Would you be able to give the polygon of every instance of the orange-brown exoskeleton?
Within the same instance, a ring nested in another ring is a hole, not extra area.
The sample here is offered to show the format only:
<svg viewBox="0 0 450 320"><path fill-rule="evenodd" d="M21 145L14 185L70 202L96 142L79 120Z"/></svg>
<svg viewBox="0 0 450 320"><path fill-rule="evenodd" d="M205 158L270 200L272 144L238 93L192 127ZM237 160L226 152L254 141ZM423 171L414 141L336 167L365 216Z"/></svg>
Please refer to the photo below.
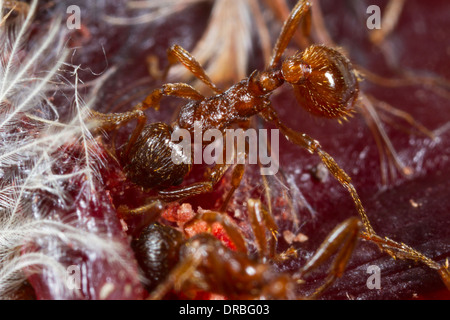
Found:
<svg viewBox="0 0 450 320"><path fill-rule="evenodd" d="M408 246L377 235L371 226L356 190L349 177L330 155L323 150L319 142L305 134L286 126L278 116L269 99L272 93L286 82L291 85L300 104L314 115L328 118L343 119L352 113L358 94L358 79L350 61L336 49L321 45L312 45L305 50L282 61L282 56L301 20L308 12L311 6L310 1L300 0L295 6L285 24L275 45L270 63L264 71L254 71L246 78L224 91L220 89L212 82L198 62L185 50L176 44L168 50L169 67L179 61L201 81L214 91L214 95L206 97L186 83L168 83L153 91L130 112L105 114L93 111L91 116L105 129L113 129L133 119L137 119L137 125L119 158L129 179L145 189L154 189L157 193L156 198L163 201L173 201L212 191L215 185L222 177L230 165L217 163L205 176L205 180L185 186L178 186L191 171L191 165L187 163L174 164L171 156L175 147L171 139L172 132L177 129L184 129L194 135L195 123L200 124L200 130L216 129L223 132L228 128L241 124L252 117L258 115L268 122L274 124L288 140L312 153L316 153L330 172L351 195L365 229L361 234L363 238L374 242L382 249L396 258L409 259L422 262L430 267L439 271L446 284L450 287L450 276L447 268L431 260ZM193 100L182 106L175 122L170 125L163 123L154 123L147 125L147 119L144 111L149 108L158 108L163 96L173 96ZM239 186L243 171L243 164L234 166L231 182L233 191ZM121 208L121 215L142 214L154 205L150 204L136 209Z"/></svg>
<svg viewBox="0 0 450 320"><path fill-rule="evenodd" d="M306 1L299 1L286 22L275 46L271 62L264 71L255 71L249 76L225 91L220 90L209 78L193 56L176 44L168 50L169 66L179 61L216 93L212 96L206 97L186 83L168 83L150 93L145 100L132 111L123 113L105 114L94 112L92 116L105 128L113 128L133 119L138 119L138 124L120 157L128 178L144 188L157 190L159 199L176 200L211 191L229 166L225 164L217 164L211 171L206 181L179 188L168 188L180 184L191 169L191 164L173 164L171 157L175 144L170 139L172 132L177 129L185 129L193 134L195 123L200 123L200 130L217 129L222 131L257 115L276 125L288 140L320 156L322 160L341 183L352 189L349 178L330 156L324 151L316 140L304 134L287 127L278 117L269 98L274 91L286 82L292 86L301 105L314 115L330 118L343 119L352 112L354 103L358 95L358 82L350 61L335 49L319 45L314 45L280 63L283 54L302 17L309 11L310 3ZM193 100L182 107L176 120L172 125L161 123L146 124L145 108L158 108L162 96L174 96ZM238 171L243 169L237 165Z"/></svg>

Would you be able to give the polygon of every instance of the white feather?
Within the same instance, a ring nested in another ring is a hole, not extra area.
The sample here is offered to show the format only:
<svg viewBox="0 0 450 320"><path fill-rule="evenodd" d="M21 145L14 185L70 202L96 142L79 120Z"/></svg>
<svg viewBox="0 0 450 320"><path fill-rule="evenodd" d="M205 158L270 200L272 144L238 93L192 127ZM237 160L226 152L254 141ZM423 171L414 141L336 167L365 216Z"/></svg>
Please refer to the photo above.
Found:
<svg viewBox="0 0 450 320"><path fill-rule="evenodd" d="M77 247L101 257L106 257L109 263L122 265L124 270L130 270L125 246L120 242L114 241L99 224L96 233L88 232L86 228L79 228L74 217L60 221L48 214L52 209L32 202L33 196L36 192L45 193L59 201L59 205L70 207L72 198L68 196L63 183L80 175L80 181L85 181L79 192L95 197L96 193L94 180L97 179L97 170L102 164L102 160L98 153L98 146L90 131L92 125L85 121L90 105L94 104L96 89L90 91L95 93L87 98L87 104L78 92L78 66L71 66L64 62L69 52L63 48L65 28L61 28L61 19L56 19L50 24L47 32L38 37L33 36L33 43L28 43L29 31L38 1L33 0L27 14L22 20L14 21L15 28L5 23L0 23L0 38L2 45L0 52L0 298L8 298L30 273L41 272L44 268L51 269L54 276L52 290L56 295L64 293L66 269L55 257L54 253L44 251L23 253L23 246L48 238L59 243ZM76 160L80 170L67 174L56 174L52 168L60 161L60 148L79 144L84 151L82 158ZM68 103L56 106L51 103L48 93L56 90L61 82L54 79L62 80L61 90L66 90L69 83L74 98L74 106ZM72 67L73 84L62 76L61 69ZM60 112L74 115L66 124L60 121ZM0 2L0 13L3 9ZM0 21L7 21L0 17Z"/></svg>

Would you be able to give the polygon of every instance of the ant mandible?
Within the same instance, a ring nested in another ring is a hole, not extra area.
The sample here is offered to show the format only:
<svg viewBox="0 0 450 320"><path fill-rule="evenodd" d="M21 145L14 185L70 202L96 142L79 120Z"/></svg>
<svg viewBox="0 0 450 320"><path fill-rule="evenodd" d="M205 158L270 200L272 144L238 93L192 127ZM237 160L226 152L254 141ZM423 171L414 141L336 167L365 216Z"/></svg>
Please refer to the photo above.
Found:
<svg viewBox="0 0 450 320"><path fill-rule="evenodd" d="M185 50L176 44L168 50L169 63L164 75L174 63L180 62L200 80L216 93L212 97L206 97L186 83L168 83L153 91L130 112L106 114L92 111L91 116L104 129L114 129L133 119L137 119L137 125L133 132L120 157L127 178L143 188L157 190L157 200L173 201L212 191L215 185L229 168L229 164L216 164L206 175L206 181L198 182L183 187L171 188L180 184L192 169L191 165L183 163L175 164L171 156L176 144L171 141L171 133L180 127L194 134L194 123L199 123L202 131L214 128L223 131L256 115L275 125L289 141L318 155L330 172L350 194L362 221L365 231L361 233L361 237L374 243L395 258L419 261L438 271L446 284L450 289L450 275L446 266L441 265L402 243L378 236L372 228L357 192L352 183L350 178L331 156L323 150L319 142L305 134L296 131L288 127L280 120L269 99L270 94L286 82L291 84L297 99L304 108L314 115L329 118L344 119L351 114L359 92L358 79L350 61L340 51L321 45L313 45L303 51L285 59L280 65L281 58L300 22L310 9L311 3L305 0L299 0L284 25L274 48L271 61L265 71L255 71L247 78L234 85L225 92L219 89L209 78L200 64ZM146 126L147 118L144 111L149 108L158 109L162 96L173 96L193 100L182 107L176 121L171 125L163 123L153 123ZM119 208L119 213L123 216L145 213L155 205L151 203L135 209ZM236 165L233 169L231 182L233 191L239 186L243 172L243 165Z"/></svg>

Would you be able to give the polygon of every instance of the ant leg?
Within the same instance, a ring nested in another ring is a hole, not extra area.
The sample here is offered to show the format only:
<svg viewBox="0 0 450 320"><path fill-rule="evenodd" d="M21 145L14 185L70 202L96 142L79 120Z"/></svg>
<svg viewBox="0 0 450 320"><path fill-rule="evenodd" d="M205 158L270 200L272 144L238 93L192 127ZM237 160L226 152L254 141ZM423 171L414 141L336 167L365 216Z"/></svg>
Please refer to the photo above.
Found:
<svg viewBox="0 0 450 320"><path fill-rule="evenodd" d="M3 2L3 8L6 9L10 9L10 11L2 17L2 20L0 21L0 25L2 25L14 11L21 15L26 16L30 10L30 5L24 2L20 1L11 0L7 0Z"/></svg>
<svg viewBox="0 0 450 320"><path fill-rule="evenodd" d="M129 209L126 205L122 205L117 208L118 217L124 219L130 218L135 216L139 216L146 215L146 221L149 224L157 220L164 208L162 201L157 200L150 203L135 209Z"/></svg>
<svg viewBox="0 0 450 320"><path fill-rule="evenodd" d="M252 199L247 200L248 208L248 214L250 222L255 238L257 246L258 251L261 258L265 258L274 257L276 248L277 241L278 227L276 223L271 215L264 207L260 200ZM266 233L267 229L271 234L271 236L268 241L266 237Z"/></svg>
<svg viewBox="0 0 450 320"><path fill-rule="evenodd" d="M164 191L159 191L157 198L158 199L169 202L183 199L189 197L213 191L213 188L217 182L221 179L226 171L230 165L226 164L216 164L208 174L208 181L198 182L181 188Z"/></svg>
<svg viewBox="0 0 450 320"><path fill-rule="evenodd" d="M312 10L309 10L307 14L304 16L303 21L300 27L301 29L301 33L293 35L293 38L297 44L299 48L304 48L308 47L311 43L310 34L312 21ZM270 8L274 15L277 20L283 23L287 20L290 14L290 10L285 0L265 0L266 6ZM317 6L316 3L313 8Z"/></svg>
<svg viewBox="0 0 450 320"><path fill-rule="evenodd" d="M320 144L315 140L305 134L302 134L291 129L286 126L280 121L275 112L268 104L266 113L262 114L267 121L273 121L276 125L286 137L290 141L306 149L312 153L316 152L320 157L322 161L337 180L348 190L352 197L358 212L360 215L365 228L365 232L363 232L363 238L377 244L381 250L386 252L394 258L407 259L421 262L433 269L437 269L446 286L450 288L450 275L447 266L442 266L412 248L400 243L400 244L388 238L382 238L377 235L373 229L368 218L355 188L351 183L351 178L339 167L335 161L329 154L322 150Z"/></svg>
<svg viewBox="0 0 450 320"><path fill-rule="evenodd" d="M101 113L90 109L90 118L99 123L99 127L106 130L112 130L119 126L121 126L130 121L137 118L137 124L127 144L123 153L124 159L126 159L131 148L137 140L145 125L147 121L147 117L142 110L134 110L126 112L120 113Z"/></svg>
<svg viewBox="0 0 450 320"><path fill-rule="evenodd" d="M231 188L228 192L226 197L220 209L221 212L226 212L227 207L233 195L237 189L240 185L245 171L245 165L238 160L236 165L233 167L231 177ZM225 152L227 158L226 160L229 164L237 153L237 147L233 144L233 150L232 148L233 154L228 155L226 151L226 144L222 151L222 159ZM244 157L247 157L248 153L248 141L245 142L246 148L245 153L243 153ZM238 154L237 157L241 157Z"/></svg>
<svg viewBox="0 0 450 320"><path fill-rule="evenodd" d="M298 2L292 10L289 17L284 24L281 32L275 46L272 54L272 58L270 64L268 68L275 68L281 57L286 48L294 34L302 18L309 12L311 5L310 1L304 0L299 0Z"/></svg>
<svg viewBox="0 0 450 320"><path fill-rule="evenodd" d="M204 83L209 87L217 94L224 92L218 88L212 81L206 73L204 69L200 64L188 51L184 49L180 46L176 44L169 48L167 52L169 64L163 74L164 79L166 77L171 66L172 66L178 62L181 62L193 75Z"/></svg>
<svg viewBox="0 0 450 320"><path fill-rule="evenodd" d="M272 109L270 104L267 103L265 112L261 114L266 121L273 122L280 130L287 139L293 143L308 150L311 153L317 153L328 170L343 187L345 187L350 194L353 200L357 210L361 217L363 223L368 234L375 234L367 216L358 194L355 188L351 182L351 179L348 175L336 162L329 154L324 151L318 141L303 133L297 132L283 124L273 109Z"/></svg>
<svg viewBox="0 0 450 320"><path fill-rule="evenodd" d="M311 298L316 298L332 284L337 278L341 277L349 261L356 244L360 232L361 224L360 220L354 217L351 217L334 228L332 232L327 237L320 246L314 255L298 273L294 274L295 278L300 279L312 270L316 268L337 252L337 254L332 264L325 282L317 289L316 289Z"/></svg>
<svg viewBox="0 0 450 320"><path fill-rule="evenodd" d="M283 252L277 254L276 251L278 231L278 227L270 211L267 210L260 200L253 199L249 199L247 203L248 205L248 214L253 233L255 237L259 256L264 260L268 260L269 258L273 261L277 262L281 262L291 258L293 256L297 256L297 252L292 246ZM266 231L271 233L268 241L266 237Z"/></svg>

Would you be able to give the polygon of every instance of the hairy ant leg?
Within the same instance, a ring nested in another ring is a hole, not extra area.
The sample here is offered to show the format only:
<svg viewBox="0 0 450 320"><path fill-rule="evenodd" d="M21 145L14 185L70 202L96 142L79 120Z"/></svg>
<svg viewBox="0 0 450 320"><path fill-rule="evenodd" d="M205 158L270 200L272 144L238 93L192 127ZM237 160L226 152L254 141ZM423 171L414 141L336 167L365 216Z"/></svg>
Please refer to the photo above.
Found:
<svg viewBox="0 0 450 320"><path fill-rule="evenodd" d="M352 217L341 223L333 229L322 243L313 256L301 269L298 273L294 274L294 278L301 280L303 276L309 273L328 259L334 254L337 253L332 263L327 276L323 284L319 288L318 287L310 298L316 298L330 286L337 278L341 277L344 272L352 254L359 236L361 227L361 223L359 219Z"/></svg>
<svg viewBox="0 0 450 320"><path fill-rule="evenodd" d="M297 29L297 26L308 13L311 7L311 2L304 0L298 2L292 10L290 15L288 19L284 24L281 32L274 47L271 61L268 68L275 68L282 56L290 41Z"/></svg>
<svg viewBox="0 0 450 320"><path fill-rule="evenodd" d="M406 260L406 259L414 261L423 263L424 264L432 269L437 270L445 285L450 291L450 272L448 268L448 262L442 265L429 258L417 251L403 243L399 243L390 239L385 237L383 238L375 234L370 234L364 231L361 236L364 239L372 242L378 245L381 250L388 253L391 257Z"/></svg>
<svg viewBox="0 0 450 320"><path fill-rule="evenodd" d="M276 254L275 250L276 250L278 227L272 216L264 207L260 200L252 199L247 200L249 221L252 228L253 233L255 237L257 249L261 259L275 258ZM266 236L266 231L269 231L271 235L270 234L269 241Z"/></svg>
<svg viewBox="0 0 450 320"><path fill-rule="evenodd" d="M217 94L222 93L222 90L217 87L212 81L206 73L204 69L200 64L188 51L184 49L180 46L175 44L167 50L167 56L169 63L164 72L163 73L163 78L167 78L166 77L169 71L172 66L179 62L183 64L194 76L200 80L210 88Z"/></svg>

